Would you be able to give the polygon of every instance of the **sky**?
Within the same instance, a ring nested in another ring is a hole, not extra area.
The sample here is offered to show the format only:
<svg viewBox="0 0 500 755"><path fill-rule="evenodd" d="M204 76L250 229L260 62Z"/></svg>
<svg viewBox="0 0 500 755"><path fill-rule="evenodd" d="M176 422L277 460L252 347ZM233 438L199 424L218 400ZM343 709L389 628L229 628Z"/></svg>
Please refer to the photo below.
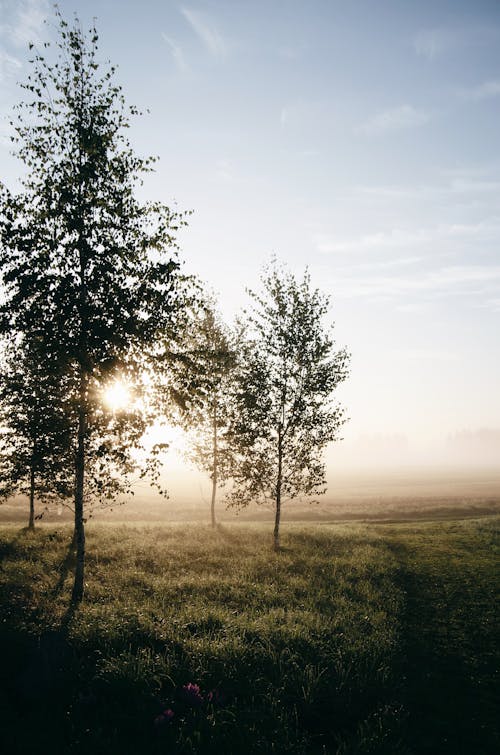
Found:
<svg viewBox="0 0 500 755"><path fill-rule="evenodd" d="M245 302L245 286L258 287L260 269L274 254L300 275L307 264L314 284L330 294L337 344L351 351L351 377L337 392L350 418L342 433L344 440L328 452L333 469L359 465L436 463L498 464L500 452L500 6L499 0L266 0L161 1L61 0L59 5L66 18L76 12L85 26L96 16L102 57L118 64L118 77L128 101L150 111L132 123L129 139L138 153L159 155L157 169L142 188L144 195L194 212L180 239L185 268L200 275L219 295L221 309L230 320ZM0 0L0 156L3 181L13 189L23 169L10 154L8 117L13 104L23 96L15 83L29 72L27 44L56 37L52 6L43 0Z"/></svg>

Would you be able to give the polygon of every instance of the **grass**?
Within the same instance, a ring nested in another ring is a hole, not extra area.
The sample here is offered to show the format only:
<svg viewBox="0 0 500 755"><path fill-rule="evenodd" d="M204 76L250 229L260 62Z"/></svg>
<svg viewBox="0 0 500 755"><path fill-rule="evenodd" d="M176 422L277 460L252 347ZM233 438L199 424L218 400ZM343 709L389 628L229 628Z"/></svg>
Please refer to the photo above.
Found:
<svg viewBox="0 0 500 755"><path fill-rule="evenodd" d="M170 753L380 753L496 753L494 696L494 640L496 518L474 520L395 524L286 525L282 553L272 554L267 524L225 525L214 532L201 524L137 527L110 524L89 526L86 599L74 612L69 605L73 560L70 528L42 526L34 533L11 526L0 527L1 662L0 709L4 719L2 753L143 754ZM203 701L182 689L187 683L199 685ZM168 708L175 713L170 721L160 715Z"/></svg>

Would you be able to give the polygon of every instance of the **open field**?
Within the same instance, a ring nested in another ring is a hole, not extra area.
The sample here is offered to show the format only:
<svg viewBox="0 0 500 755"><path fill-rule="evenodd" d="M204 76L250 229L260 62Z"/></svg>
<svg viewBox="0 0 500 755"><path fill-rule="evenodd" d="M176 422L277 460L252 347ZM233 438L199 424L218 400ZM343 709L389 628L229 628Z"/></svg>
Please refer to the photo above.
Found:
<svg viewBox="0 0 500 755"><path fill-rule="evenodd" d="M330 481L328 491L316 504L294 501L284 505L282 514L283 522L392 521L461 518L500 514L500 470L496 468L419 468L391 470L363 470L335 474ZM127 522L138 524L156 522L160 523L209 521L209 499L195 483L185 490L166 481L172 496L167 500L153 493L147 484L137 487L135 497L123 506L115 506L110 510L96 510L92 515L96 521L108 523ZM222 490L217 505L217 518L221 523L248 522L272 522L274 515L272 507L252 506L239 511L225 509ZM0 505L0 522L25 524L28 517L28 504L26 499L6 501ZM59 526L63 522L71 522L73 517L70 510L53 508L43 514L43 521ZM198 480L206 481L202 475Z"/></svg>
<svg viewBox="0 0 500 755"><path fill-rule="evenodd" d="M431 522L306 524L289 523L284 527L282 553L271 553L268 523L226 523L213 533L206 525L178 523L148 526L99 523L88 526L87 598L75 612L69 607L72 559L70 526L45 524L31 534L14 523L0 527L1 646L2 753L134 753L446 753L498 753L494 700L498 658L495 654L495 600L498 582L498 517ZM189 682L200 686L200 696L195 689L181 689Z"/></svg>

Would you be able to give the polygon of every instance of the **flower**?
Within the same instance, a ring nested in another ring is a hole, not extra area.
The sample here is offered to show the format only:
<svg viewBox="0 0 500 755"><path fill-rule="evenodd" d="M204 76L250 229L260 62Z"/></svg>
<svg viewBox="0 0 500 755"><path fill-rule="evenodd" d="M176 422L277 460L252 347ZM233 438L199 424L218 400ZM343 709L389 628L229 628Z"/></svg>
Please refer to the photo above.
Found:
<svg viewBox="0 0 500 755"><path fill-rule="evenodd" d="M175 715L173 709L167 708L159 715L154 719L154 726L159 727L171 722Z"/></svg>
<svg viewBox="0 0 500 755"><path fill-rule="evenodd" d="M191 683L188 683L183 686L180 691L180 698L187 706L196 708L202 706L204 699L201 693L199 685Z"/></svg>
<svg viewBox="0 0 500 755"><path fill-rule="evenodd" d="M173 718L175 715L174 711L170 708L164 710L163 714L162 714L166 721L170 722Z"/></svg>

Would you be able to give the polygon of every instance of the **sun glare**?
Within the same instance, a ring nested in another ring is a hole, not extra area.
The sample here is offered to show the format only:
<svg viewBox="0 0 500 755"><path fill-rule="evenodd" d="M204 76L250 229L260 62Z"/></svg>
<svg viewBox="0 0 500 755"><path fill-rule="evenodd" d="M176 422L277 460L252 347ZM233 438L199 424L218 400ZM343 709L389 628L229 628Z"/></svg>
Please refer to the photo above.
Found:
<svg viewBox="0 0 500 755"><path fill-rule="evenodd" d="M103 399L108 408L112 409L114 411L124 409L130 406L131 402L131 396L129 388L124 382L117 380L106 388L103 393Z"/></svg>

